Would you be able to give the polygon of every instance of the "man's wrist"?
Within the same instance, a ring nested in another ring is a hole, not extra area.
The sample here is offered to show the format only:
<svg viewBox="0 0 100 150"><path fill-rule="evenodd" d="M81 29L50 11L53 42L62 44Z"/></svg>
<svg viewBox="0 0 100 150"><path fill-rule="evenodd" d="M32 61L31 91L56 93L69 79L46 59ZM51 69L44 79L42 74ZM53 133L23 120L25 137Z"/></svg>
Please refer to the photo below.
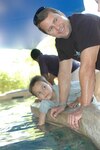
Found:
<svg viewBox="0 0 100 150"><path fill-rule="evenodd" d="M90 99L92 100L88 103L83 102L79 100L78 105L78 106L83 107L85 107L89 105L93 102L94 96Z"/></svg>

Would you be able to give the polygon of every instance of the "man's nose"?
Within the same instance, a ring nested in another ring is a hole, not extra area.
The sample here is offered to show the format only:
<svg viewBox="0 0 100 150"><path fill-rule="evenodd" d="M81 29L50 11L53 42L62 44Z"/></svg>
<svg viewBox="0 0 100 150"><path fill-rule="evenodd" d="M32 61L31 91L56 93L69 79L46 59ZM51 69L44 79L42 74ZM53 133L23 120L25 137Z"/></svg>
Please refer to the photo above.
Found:
<svg viewBox="0 0 100 150"><path fill-rule="evenodd" d="M59 26L55 25L54 24L54 28L58 31L59 30Z"/></svg>

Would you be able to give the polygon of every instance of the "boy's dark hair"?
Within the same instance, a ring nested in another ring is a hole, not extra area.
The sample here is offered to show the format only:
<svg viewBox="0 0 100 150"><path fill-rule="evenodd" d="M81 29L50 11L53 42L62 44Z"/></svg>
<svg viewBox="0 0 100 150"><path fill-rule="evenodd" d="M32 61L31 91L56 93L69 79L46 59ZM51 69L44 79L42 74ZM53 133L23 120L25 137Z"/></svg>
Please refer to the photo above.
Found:
<svg viewBox="0 0 100 150"><path fill-rule="evenodd" d="M33 91L32 90L33 85L34 86L36 82L41 81L46 82L44 83L49 83L46 79L45 77L38 75L37 75L31 79L29 86L29 92L33 94L32 95L36 96L35 95Z"/></svg>
<svg viewBox="0 0 100 150"><path fill-rule="evenodd" d="M35 60L39 59L38 58L42 53L40 50L35 48L36 49L32 49L31 54L30 54L33 59Z"/></svg>
<svg viewBox="0 0 100 150"><path fill-rule="evenodd" d="M39 29L40 30L44 33L48 34L44 31L44 30L40 28L39 24L44 20L46 19L50 11L51 12L56 13L62 15L64 15L62 12L56 9L47 7L40 7L36 12L33 18L33 22L35 26L36 25Z"/></svg>

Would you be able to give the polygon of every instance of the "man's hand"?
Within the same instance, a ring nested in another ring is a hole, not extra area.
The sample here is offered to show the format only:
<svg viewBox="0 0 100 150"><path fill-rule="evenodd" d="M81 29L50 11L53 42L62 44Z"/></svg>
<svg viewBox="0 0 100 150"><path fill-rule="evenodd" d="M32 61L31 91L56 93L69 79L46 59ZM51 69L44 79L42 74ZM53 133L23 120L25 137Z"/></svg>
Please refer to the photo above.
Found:
<svg viewBox="0 0 100 150"><path fill-rule="evenodd" d="M58 115L60 113L64 111L65 107L61 106L56 107L52 108L50 114L53 119L55 119Z"/></svg>
<svg viewBox="0 0 100 150"><path fill-rule="evenodd" d="M70 127L77 130L79 127L79 122L82 117L82 111L81 106L80 108L76 110L68 115L68 123Z"/></svg>

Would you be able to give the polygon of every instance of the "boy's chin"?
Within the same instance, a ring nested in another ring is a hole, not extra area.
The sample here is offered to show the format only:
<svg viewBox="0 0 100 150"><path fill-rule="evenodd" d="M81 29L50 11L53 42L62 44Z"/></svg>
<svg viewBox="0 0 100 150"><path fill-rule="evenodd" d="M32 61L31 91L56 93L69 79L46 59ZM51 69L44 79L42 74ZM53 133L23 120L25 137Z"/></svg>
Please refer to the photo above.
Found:
<svg viewBox="0 0 100 150"><path fill-rule="evenodd" d="M35 99L35 103L38 103L42 101L39 99Z"/></svg>

